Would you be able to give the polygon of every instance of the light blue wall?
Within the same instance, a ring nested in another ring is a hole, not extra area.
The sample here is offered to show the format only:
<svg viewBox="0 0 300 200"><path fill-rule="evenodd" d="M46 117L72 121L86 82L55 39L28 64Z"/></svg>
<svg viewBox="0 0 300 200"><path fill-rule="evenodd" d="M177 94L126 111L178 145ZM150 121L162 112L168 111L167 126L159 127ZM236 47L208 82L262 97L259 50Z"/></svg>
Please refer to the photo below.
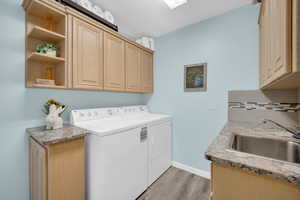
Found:
<svg viewBox="0 0 300 200"><path fill-rule="evenodd" d="M29 199L28 168L28 152L25 128L43 124L43 116L41 112L41 105L48 99L53 98L63 102L71 107L69 109L78 108L87 108L109 106L130 105L143 103L142 95L134 94L99 92L78 91L58 90L36 89L26 89L24 86L24 73L25 75L24 54L24 32L25 28L24 23L24 13L22 9L18 4L19 0L1 0L0 5L0 24L1 28L0 33L0 90L1 94L0 101L0 179L0 200L24 200ZM65 113L66 119L69 113Z"/></svg>
<svg viewBox="0 0 300 200"><path fill-rule="evenodd" d="M170 114L174 117L174 121L173 154L174 160L204 170L209 170L209 162L205 160L204 153L208 146L219 132L227 120L227 94L228 90L256 89L258 86L258 56L259 50L258 43L258 24L257 24L259 8L257 6L249 5L208 20L187 27L156 39L155 76L155 94L144 97L152 111ZM183 92L184 65L188 64L201 63L208 62L208 88L207 92Z"/></svg>

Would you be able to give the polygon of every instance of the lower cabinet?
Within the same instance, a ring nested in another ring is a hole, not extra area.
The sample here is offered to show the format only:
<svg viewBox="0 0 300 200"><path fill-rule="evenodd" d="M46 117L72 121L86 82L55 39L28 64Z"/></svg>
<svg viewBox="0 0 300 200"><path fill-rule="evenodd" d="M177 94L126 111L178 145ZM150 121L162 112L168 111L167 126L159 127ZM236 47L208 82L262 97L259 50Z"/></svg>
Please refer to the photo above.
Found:
<svg viewBox="0 0 300 200"><path fill-rule="evenodd" d="M29 140L30 160L30 200L85 200L85 161L84 138L77 139L65 142L43 146L37 143L34 139L30 138Z"/></svg>
<svg viewBox="0 0 300 200"><path fill-rule="evenodd" d="M300 187L295 185L291 184L269 177L262 175L258 175L253 173L247 172L231 167L219 164L212 162L212 175L211 184L212 200L300 200Z"/></svg>
<svg viewBox="0 0 300 200"><path fill-rule="evenodd" d="M30 155L29 153L30 161L30 199L33 200L47 200L47 169L46 162L47 158L46 149L37 143L32 139L31 138L29 142L30 148Z"/></svg>

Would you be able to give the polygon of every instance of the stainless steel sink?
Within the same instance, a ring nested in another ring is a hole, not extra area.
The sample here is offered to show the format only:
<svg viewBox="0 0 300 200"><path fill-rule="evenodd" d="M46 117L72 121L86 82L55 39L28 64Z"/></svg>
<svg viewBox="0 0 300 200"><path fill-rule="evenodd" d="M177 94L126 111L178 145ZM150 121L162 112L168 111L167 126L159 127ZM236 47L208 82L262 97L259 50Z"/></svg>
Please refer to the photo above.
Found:
<svg viewBox="0 0 300 200"><path fill-rule="evenodd" d="M300 144L290 141L271 139L266 138L254 137L238 135L234 135L232 141L231 148L234 150L251 154L253 154L270 158L280 160L296 163L300 164Z"/></svg>

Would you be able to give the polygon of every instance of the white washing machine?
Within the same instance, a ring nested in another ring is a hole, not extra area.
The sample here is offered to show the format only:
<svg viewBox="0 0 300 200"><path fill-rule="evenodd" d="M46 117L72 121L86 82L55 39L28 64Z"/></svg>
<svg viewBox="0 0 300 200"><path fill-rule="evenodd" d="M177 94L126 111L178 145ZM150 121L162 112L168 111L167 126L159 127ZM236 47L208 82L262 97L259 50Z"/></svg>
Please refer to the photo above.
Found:
<svg viewBox="0 0 300 200"><path fill-rule="evenodd" d="M71 113L71 122L76 126L89 130L91 134L87 138L87 200L134 200L141 194L158 178L171 166L172 138L172 120L170 116L150 113L146 106L131 106L129 107L106 108L79 110L73 110Z"/></svg>

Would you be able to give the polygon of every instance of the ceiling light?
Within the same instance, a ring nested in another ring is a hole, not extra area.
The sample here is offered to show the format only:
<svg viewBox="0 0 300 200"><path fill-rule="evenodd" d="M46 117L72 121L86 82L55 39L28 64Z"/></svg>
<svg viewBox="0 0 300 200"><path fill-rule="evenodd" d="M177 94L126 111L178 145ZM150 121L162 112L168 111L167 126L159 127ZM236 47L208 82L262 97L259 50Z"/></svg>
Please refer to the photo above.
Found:
<svg viewBox="0 0 300 200"><path fill-rule="evenodd" d="M184 4L187 3L187 0L164 0L167 5L168 5L170 9L175 9L175 8Z"/></svg>

